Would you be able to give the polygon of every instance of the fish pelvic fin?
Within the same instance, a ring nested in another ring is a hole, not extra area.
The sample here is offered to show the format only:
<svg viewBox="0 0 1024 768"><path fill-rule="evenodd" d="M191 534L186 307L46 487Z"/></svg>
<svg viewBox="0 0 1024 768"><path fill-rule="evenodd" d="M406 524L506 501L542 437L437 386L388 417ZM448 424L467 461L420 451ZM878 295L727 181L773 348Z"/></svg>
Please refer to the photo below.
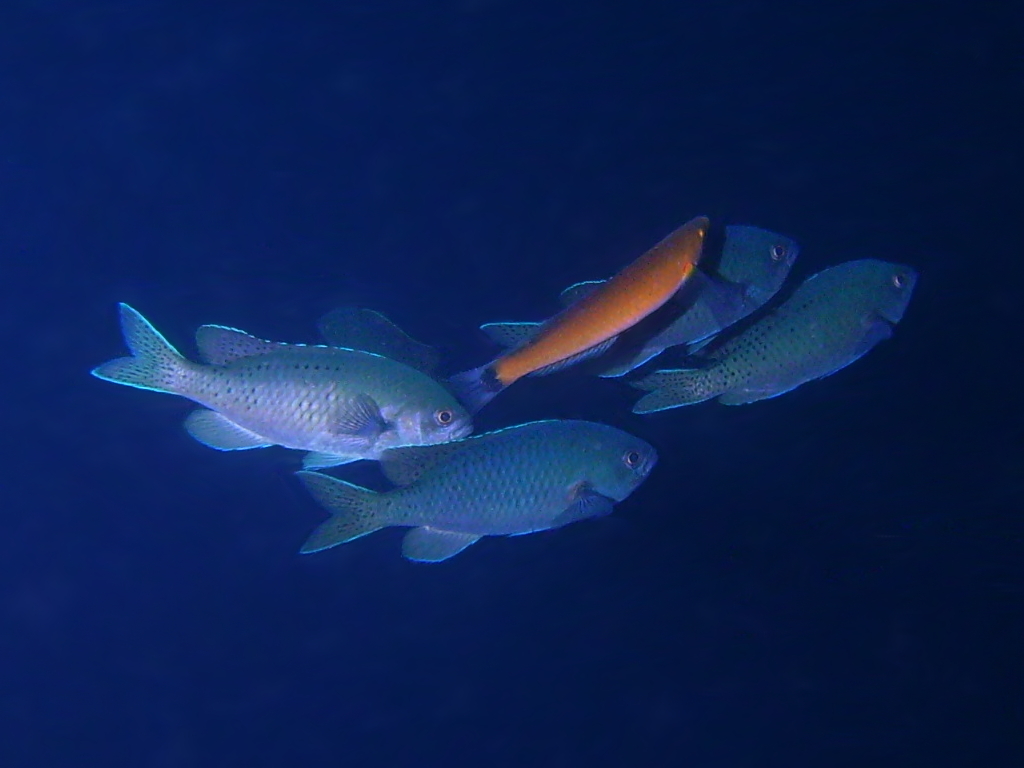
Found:
<svg viewBox="0 0 1024 768"><path fill-rule="evenodd" d="M718 392L707 392L703 380L704 376L702 370L680 369L665 369L654 372L632 384L635 388L647 390L648 394L640 398L632 409L634 413L641 414L656 412L698 403L715 396Z"/></svg>
<svg viewBox="0 0 1024 768"><path fill-rule="evenodd" d="M454 375L448 381L448 385L455 396L471 414L477 413L499 393L504 389L504 385L500 382L491 363L477 368Z"/></svg>
<svg viewBox="0 0 1024 768"><path fill-rule="evenodd" d="M303 470L296 473L317 502L331 513L331 517L315 529L300 549L300 553L309 554L349 542L378 530L389 525L383 513L382 494L317 472Z"/></svg>
<svg viewBox="0 0 1024 768"><path fill-rule="evenodd" d="M182 378L191 365L142 315L124 302L119 307L121 327L125 341L131 353L130 357L119 358L100 365L91 371L92 375L103 380L145 390L175 394L182 394Z"/></svg>

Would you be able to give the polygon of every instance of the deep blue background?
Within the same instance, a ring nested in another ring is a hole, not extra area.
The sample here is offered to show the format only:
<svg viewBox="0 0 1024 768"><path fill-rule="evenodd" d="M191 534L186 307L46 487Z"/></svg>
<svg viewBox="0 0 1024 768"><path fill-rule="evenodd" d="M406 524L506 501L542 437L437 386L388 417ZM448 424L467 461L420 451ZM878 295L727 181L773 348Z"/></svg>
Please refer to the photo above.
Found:
<svg viewBox="0 0 1024 768"><path fill-rule="evenodd" d="M1015 3L538 1L166 2L20 0L0 9L0 302L4 351L0 614L0 766L656 766L1024 766L1024 449L1021 426L1023 24ZM311 558L295 552L322 514L290 475L298 459L282 450L219 455L190 440L181 428L186 401L110 386L87 376L89 367L122 353L114 303L131 302L189 354L196 325L221 322L278 340L313 341L316 317L341 302L377 308L466 368L492 353L474 328L484 320L544 318L564 284L608 275L685 220L697 214L784 231L804 246L795 279L851 257L905 260L923 274L897 336L839 375L779 399L737 409L708 404L641 419L627 410L635 394L616 384L567 374L518 384L481 415L480 430L541 417L606 420L655 442L663 458L653 477L610 518L532 537L485 541L441 567L403 562L396 530Z"/></svg>

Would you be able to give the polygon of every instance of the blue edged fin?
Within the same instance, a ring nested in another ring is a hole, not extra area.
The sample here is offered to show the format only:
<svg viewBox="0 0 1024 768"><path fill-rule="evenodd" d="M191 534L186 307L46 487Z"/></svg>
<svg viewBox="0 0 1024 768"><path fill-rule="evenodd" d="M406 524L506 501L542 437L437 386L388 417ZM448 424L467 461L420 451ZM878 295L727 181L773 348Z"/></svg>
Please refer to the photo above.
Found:
<svg viewBox="0 0 1024 768"><path fill-rule="evenodd" d="M287 345L260 339L240 330L224 326L208 324L198 327L196 334L196 343L201 356L208 364L222 366L242 358L265 354L285 348Z"/></svg>
<svg viewBox="0 0 1024 768"><path fill-rule="evenodd" d="M409 336L383 314L369 309L354 307L339 307L325 314L318 323L318 328L325 341L332 346L370 352L405 364L432 376L436 373L439 366L439 354L434 348Z"/></svg>
<svg viewBox="0 0 1024 768"><path fill-rule="evenodd" d="M530 374L532 376L538 376L547 375L565 369L585 360L601 355L611 347L619 336L613 336L607 340L557 362L551 364L540 368Z"/></svg>
<svg viewBox="0 0 1024 768"><path fill-rule="evenodd" d="M269 447L275 443L259 435L234 423L220 413L205 409L199 409L191 413L184 422L185 429L193 438L207 446L222 451L246 450Z"/></svg>
<svg viewBox="0 0 1024 768"><path fill-rule="evenodd" d="M561 304L565 307L572 305L581 299L589 295L595 290L605 284L608 280L593 280L579 282L570 286L562 291L559 298Z"/></svg>
<svg viewBox="0 0 1024 768"><path fill-rule="evenodd" d="M426 472L436 466L443 463L464 447L465 440L455 440L447 443L425 446L412 446L389 449L383 452L379 460L381 470L388 480L396 485L408 485L416 481Z"/></svg>
<svg viewBox="0 0 1024 768"><path fill-rule="evenodd" d="M132 356L115 359L92 369L91 374L100 379L136 388L165 393L180 394L181 379L190 364L142 315L124 302L119 305L120 320L123 336Z"/></svg>
<svg viewBox="0 0 1024 768"><path fill-rule="evenodd" d="M303 461L303 468L307 470L314 469L319 469L345 465L362 459L362 456L354 456L315 451L312 451L305 454Z"/></svg>
<svg viewBox="0 0 1024 768"><path fill-rule="evenodd" d="M498 322L481 325L480 330L499 346L510 349L518 348L527 342L535 336L542 323L528 322Z"/></svg>
<svg viewBox="0 0 1024 768"><path fill-rule="evenodd" d="M411 529L404 537L402 547L402 555L410 560L421 562L439 562L454 556L479 540L480 536L475 534L446 531L424 526Z"/></svg>
<svg viewBox="0 0 1024 768"><path fill-rule="evenodd" d="M301 471L296 474L317 502L331 513L331 517L315 529L300 549L300 553L307 554L330 548L353 540L387 526L379 511L381 495L371 490L316 472Z"/></svg>

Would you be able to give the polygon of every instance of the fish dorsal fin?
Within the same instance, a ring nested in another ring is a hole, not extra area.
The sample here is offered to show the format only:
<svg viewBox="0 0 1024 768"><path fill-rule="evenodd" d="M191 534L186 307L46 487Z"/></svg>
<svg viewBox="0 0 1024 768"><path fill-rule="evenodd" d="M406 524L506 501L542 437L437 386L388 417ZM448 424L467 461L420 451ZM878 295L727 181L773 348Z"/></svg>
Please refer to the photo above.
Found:
<svg viewBox="0 0 1024 768"><path fill-rule="evenodd" d="M586 481L576 484L570 494L570 504L552 521L552 527L558 527L589 518L605 516L613 512L614 500L595 491Z"/></svg>
<svg viewBox="0 0 1024 768"><path fill-rule="evenodd" d="M381 469L387 479L396 485L408 485L414 482L430 469L443 463L464 447L464 439L450 442L427 446L412 446L389 449L383 453L380 459Z"/></svg>
<svg viewBox="0 0 1024 768"><path fill-rule="evenodd" d="M589 281L582 281L568 287L561 292L559 300L564 307L570 306L590 294L595 290L605 284L608 280L591 280Z"/></svg>
<svg viewBox="0 0 1024 768"><path fill-rule="evenodd" d="M286 345L260 339L240 330L224 326L208 324L199 327L196 333L196 343L201 357L210 365L226 365L238 359L267 353L279 350Z"/></svg>
<svg viewBox="0 0 1024 768"><path fill-rule="evenodd" d="M447 531L424 526L411 529L404 537L402 547L403 556L410 560L421 562L440 562L457 554L480 539L480 535L475 534Z"/></svg>
<svg viewBox="0 0 1024 768"><path fill-rule="evenodd" d="M602 354L610 348L619 336L614 336L600 343L564 359L533 371L530 375L535 376L540 376L549 374L569 367L590 358L598 356Z"/></svg>
<svg viewBox="0 0 1024 768"><path fill-rule="evenodd" d="M368 309L356 307L339 307L325 314L318 322L318 328L323 339L331 346L367 351L405 364L429 375L435 375L439 366L439 355L434 348L411 337L381 313Z"/></svg>
<svg viewBox="0 0 1024 768"><path fill-rule="evenodd" d="M519 347L531 339L537 332L542 324L533 322L499 322L497 323L488 323L480 326L480 330L486 334L490 339L500 346L511 349Z"/></svg>

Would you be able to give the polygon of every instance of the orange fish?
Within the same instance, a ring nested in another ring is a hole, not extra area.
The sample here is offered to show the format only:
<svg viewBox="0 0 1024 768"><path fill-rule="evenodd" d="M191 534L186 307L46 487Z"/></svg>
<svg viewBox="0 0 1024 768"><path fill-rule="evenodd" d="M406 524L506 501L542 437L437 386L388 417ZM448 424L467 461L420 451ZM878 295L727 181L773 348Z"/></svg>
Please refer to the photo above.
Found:
<svg viewBox="0 0 1024 768"><path fill-rule="evenodd" d="M547 321L528 341L483 366L455 375L450 381L457 395L471 411L476 412L500 392L523 376L550 372L604 352L619 335L665 304L693 273L700 259L709 222L706 217L697 217L683 225L599 287Z"/></svg>

